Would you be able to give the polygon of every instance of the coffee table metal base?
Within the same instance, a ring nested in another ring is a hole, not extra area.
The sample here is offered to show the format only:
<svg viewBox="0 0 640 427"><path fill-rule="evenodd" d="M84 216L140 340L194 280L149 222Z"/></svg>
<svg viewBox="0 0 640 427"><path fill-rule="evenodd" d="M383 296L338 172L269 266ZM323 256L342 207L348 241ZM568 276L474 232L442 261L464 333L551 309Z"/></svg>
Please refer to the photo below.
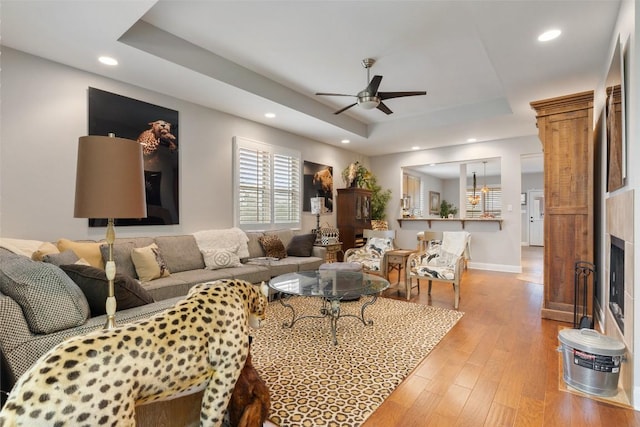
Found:
<svg viewBox="0 0 640 427"><path fill-rule="evenodd" d="M336 333L338 320L343 317L353 317L360 320L365 326L369 326L373 325L373 320L369 319L365 319L364 314L365 309L370 305L374 304L377 299L377 294L369 295L370 300L364 302L360 309L360 315L348 314L341 313L340 303L340 299L331 299L323 298L323 305L320 311L320 315L305 315L297 316L294 308L288 301L292 295L281 295L280 302L283 306L292 310L292 320L283 322L283 328L293 328L294 324L300 320L308 318L329 318L333 342L334 346L338 344Z"/></svg>

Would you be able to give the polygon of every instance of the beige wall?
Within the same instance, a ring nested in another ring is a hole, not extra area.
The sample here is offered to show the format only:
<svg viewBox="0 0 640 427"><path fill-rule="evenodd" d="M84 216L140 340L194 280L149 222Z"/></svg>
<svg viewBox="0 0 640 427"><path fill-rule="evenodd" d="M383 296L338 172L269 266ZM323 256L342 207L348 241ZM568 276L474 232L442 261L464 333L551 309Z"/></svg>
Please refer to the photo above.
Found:
<svg viewBox="0 0 640 427"><path fill-rule="evenodd" d="M90 86L179 111L180 132L180 225L170 226L118 227L118 236L128 236L188 233L207 228L224 228L232 226L232 137L237 135L272 144L295 148L301 151L303 159L334 166L335 188L343 186L340 171L349 163L362 157L342 149L164 95L88 73L3 47L1 80L0 179L0 236L40 240L55 240L61 237L77 239L104 237L105 228L88 228L86 219L73 219L77 138L87 134L88 122L87 91ZM315 216L303 213L303 230L315 227ZM334 216L323 216L322 221L335 224Z"/></svg>

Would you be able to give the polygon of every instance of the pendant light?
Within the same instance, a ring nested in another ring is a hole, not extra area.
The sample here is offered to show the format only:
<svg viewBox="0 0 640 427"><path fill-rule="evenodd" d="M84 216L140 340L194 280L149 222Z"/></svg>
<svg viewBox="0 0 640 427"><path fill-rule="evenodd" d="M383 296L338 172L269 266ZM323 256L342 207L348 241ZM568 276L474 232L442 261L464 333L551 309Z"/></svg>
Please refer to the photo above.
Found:
<svg viewBox="0 0 640 427"><path fill-rule="evenodd" d="M482 193L487 194L489 191L489 189L486 184L486 165L487 161L483 161L484 167L484 184L481 190Z"/></svg>
<svg viewBox="0 0 640 427"><path fill-rule="evenodd" d="M469 201L473 208L479 203L480 199L480 195L476 195L477 185L476 176L476 172L473 172L473 195L468 198Z"/></svg>

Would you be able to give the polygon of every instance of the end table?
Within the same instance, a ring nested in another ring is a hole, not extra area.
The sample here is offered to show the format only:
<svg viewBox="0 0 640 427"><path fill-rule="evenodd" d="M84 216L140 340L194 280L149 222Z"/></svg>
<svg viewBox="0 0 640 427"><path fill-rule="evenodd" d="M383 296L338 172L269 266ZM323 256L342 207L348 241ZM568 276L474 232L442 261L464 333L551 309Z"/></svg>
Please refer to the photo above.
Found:
<svg viewBox="0 0 640 427"><path fill-rule="evenodd" d="M416 252L416 250L402 249L393 249L395 250L390 250L385 253L387 261L386 260L387 281L389 278L389 274L391 270L398 270L398 274L397 285L399 285L402 272L403 269L406 265L408 258L412 253Z"/></svg>
<svg viewBox="0 0 640 427"><path fill-rule="evenodd" d="M313 244L318 247L323 247L326 249L325 262L328 263L332 263L337 261L337 253L342 251L342 242L335 242L337 243L321 244Z"/></svg>

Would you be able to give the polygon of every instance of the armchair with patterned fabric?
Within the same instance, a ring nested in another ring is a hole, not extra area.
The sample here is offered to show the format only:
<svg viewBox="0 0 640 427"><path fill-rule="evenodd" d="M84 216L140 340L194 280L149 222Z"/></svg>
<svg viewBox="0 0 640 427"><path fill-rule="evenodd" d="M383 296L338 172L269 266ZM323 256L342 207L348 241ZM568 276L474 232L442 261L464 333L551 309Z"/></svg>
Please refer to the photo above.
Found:
<svg viewBox="0 0 640 427"><path fill-rule="evenodd" d="M418 287L419 292L420 279L425 279L429 281L429 286L428 290L430 295L433 281L452 283L454 291L454 308L458 309L460 294L460 283L464 272L465 256L469 249L470 234L464 230L459 232L443 232L442 240L432 240L421 250L409 256L407 263L405 280L407 299L409 299L412 287ZM413 279L417 279L417 285L413 285Z"/></svg>
<svg viewBox="0 0 640 427"><path fill-rule="evenodd" d="M367 239L365 245L359 248L351 248L346 250L343 258L345 262L352 262L361 264L364 272L379 275L386 278L387 274L386 252L395 248L394 237L395 239L395 231L391 230L364 230L362 235Z"/></svg>

